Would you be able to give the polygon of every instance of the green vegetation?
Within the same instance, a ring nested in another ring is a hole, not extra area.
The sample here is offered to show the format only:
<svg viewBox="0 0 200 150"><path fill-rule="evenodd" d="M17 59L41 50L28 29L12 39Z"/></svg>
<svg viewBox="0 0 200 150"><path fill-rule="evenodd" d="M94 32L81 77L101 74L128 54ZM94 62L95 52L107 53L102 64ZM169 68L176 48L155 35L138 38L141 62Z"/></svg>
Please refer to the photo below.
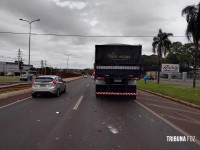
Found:
<svg viewBox="0 0 200 150"><path fill-rule="evenodd" d="M12 81L10 82L15 81L19 81L19 76L0 76L0 83L7 82L9 82Z"/></svg>
<svg viewBox="0 0 200 150"><path fill-rule="evenodd" d="M195 49L193 52L194 54L194 66L193 86L195 89L196 85L196 76L197 68L199 68L199 50L200 34L199 35L200 29L200 3L197 5L190 5L185 7L182 11L182 15L186 15L187 24L186 35L186 36L190 42L192 38Z"/></svg>
<svg viewBox="0 0 200 150"><path fill-rule="evenodd" d="M162 32L162 31L160 28L157 36L153 38L153 42L152 44L153 48L152 50L154 54L157 53L158 55L158 78L157 83L159 83L160 77L160 71L162 62L162 58L163 54L165 57L166 55L169 50L171 46L171 41L169 39L170 36L174 36L173 35L172 33L168 33Z"/></svg>
<svg viewBox="0 0 200 150"><path fill-rule="evenodd" d="M15 89L7 89L5 90L0 90L0 94L3 94L11 92L16 91Z"/></svg>
<svg viewBox="0 0 200 150"><path fill-rule="evenodd" d="M163 83L157 84L156 82L152 81L148 81L146 85L143 80L139 80L141 81L137 81L137 88L146 90L158 93L169 96L175 98L185 101L195 104L200 105L200 88L195 88L195 89L189 86L183 85L176 85L168 83L169 84Z"/></svg>

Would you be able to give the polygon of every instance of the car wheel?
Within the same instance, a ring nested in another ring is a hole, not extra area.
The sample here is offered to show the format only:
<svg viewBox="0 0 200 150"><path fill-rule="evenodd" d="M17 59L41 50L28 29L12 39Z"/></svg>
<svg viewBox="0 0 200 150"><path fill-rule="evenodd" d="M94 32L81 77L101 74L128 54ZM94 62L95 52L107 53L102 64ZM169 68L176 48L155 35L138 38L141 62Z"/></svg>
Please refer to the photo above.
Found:
<svg viewBox="0 0 200 150"><path fill-rule="evenodd" d="M60 90L58 89L56 93L56 97L59 97L60 95Z"/></svg>
<svg viewBox="0 0 200 150"><path fill-rule="evenodd" d="M32 94L32 97L35 98L37 97L37 94Z"/></svg>
<svg viewBox="0 0 200 150"><path fill-rule="evenodd" d="M66 93L66 87L65 85L63 93Z"/></svg>

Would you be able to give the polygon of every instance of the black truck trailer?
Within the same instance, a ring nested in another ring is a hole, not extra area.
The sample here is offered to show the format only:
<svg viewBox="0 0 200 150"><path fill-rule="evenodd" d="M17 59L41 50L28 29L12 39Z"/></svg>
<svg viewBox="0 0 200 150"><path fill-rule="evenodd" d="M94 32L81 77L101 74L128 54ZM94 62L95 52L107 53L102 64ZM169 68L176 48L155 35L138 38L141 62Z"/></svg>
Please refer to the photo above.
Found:
<svg viewBox="0 0 200 150"><path fill-rule="evenodd" d="M119 44L111 45L113 44L109 44L107 45L96 45L95 48L95 63L94 67L95 71L96 91L96 96L101 95L125 95L132 96L135 100L137 95L136 90L136 80L140 79L141 75L141 60L142 46L140 45L129 45Z"/></svg>

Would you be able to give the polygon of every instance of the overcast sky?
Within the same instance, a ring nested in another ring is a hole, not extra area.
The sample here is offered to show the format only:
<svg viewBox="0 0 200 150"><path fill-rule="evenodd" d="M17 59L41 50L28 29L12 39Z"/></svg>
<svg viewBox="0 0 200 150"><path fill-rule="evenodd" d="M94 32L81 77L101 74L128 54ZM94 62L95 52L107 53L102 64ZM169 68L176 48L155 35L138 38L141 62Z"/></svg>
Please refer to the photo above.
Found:
<svg viewBox="0 0 200 150"><path fill-rule="evenodd" d="M184 36L186 27L187 25L185 17L181 16L181 12L183 8L189 5L198 5L198 0L0 0L0 32L27 33L29 32L29 24L26 22L18 20L21 18L31 21L37 19L41 21L32 23L32 33L45 34L57 34L55 35L31 35L31 62L36 68L41 66L41 60L47 60L47 66L62 68L67 68L67 54L72 54L69 58L69 68L93 68L95 45L98 44L119 43L136 45L141 44L143 48L142 54L151 55L152 53L152 45L153 37L142 37L145 36L156 36L160 27L164 32L173 33L174 36ZM20 48L22 52L22 58L26 64L28 61L28 34L10 34L0 33L0 61L12 61L17 60L17 52ZM88 37L66 36L58 36L60 35L74 35L97 36L137 36L135 37ZM188 42L185 37L174 37L170 38L172 42L177 41L184 43Z"/></svg>

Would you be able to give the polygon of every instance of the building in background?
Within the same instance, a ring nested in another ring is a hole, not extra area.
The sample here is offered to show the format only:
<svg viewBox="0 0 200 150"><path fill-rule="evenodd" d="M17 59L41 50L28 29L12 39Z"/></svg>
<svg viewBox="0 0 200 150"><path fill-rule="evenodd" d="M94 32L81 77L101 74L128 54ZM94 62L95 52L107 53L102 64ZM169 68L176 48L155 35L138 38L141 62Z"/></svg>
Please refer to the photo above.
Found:
<svg viewBox="0 0 200 150"><path fill-rule="evenodd" d="M171 78L176 79L174 78L178 79L181 79L182 75L180 72L180 65L178 64L162 64L161 73L161 77L168 78L169 79L173 79Z"/></svg>
<svg viewBox="0 0 200 150"><path fill-rule="evenodd" d="M20 65L20 62L17 61L13 62L6 62L0 61L0 70L1 74L6 75L4 74L13 75L20 75L20 73L26 73L28 71L29 65L25 64L24 65L22 61ZM33 68L33 65L30 65L30 68Z"/></svg>

